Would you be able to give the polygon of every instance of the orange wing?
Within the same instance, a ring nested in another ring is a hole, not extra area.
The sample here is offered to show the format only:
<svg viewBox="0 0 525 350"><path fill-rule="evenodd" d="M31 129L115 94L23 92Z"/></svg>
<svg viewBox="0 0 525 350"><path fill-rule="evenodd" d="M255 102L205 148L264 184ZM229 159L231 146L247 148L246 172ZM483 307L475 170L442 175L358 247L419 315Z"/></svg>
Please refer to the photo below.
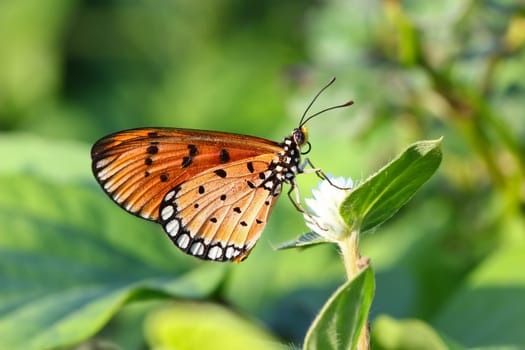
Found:
<svg viewBox="0 0 525 350"><path fill-rule="evenodd" d="M168 192L161 205L159 222L177 247L189 254L203 259L219 261L242 261L249 253L256 243L265 225L276 200L281 192L281 183L272 181L273 171L269 169L271 161L275 159L275 154L264 154L245 160L241 160L207 170L195 176ZM266 181L270 181L272 186L262 186Z"/></svg>
<svg viewBox="0 0 525 350"><path fill-rule="evenodd" d="M96 142L91 151L93 173L105 192L118 204L130 213L152 221L159 221L159 209L164 196L173 189L191 179L195 181L204 181L199 174L204 174L214 167L224 168L230 165L249 158L265 155L264 162L269 163L282 149L276 142L256 137L219 132L171 128L145 128L124 131L109 135Z"/></svg>

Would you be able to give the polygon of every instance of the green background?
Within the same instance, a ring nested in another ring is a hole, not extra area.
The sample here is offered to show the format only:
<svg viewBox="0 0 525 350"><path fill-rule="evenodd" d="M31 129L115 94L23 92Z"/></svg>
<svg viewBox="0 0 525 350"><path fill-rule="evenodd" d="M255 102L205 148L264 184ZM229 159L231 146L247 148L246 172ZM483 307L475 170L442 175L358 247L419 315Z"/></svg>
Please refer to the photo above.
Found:
<svg viewBox="0 0 525 350"><path fill-rule="evenodd" d="M354 106L325 114L309 122L312 162L332 175L364 179L416 140L444 137L442 166L428 184L387 224L362 236L361 254L370 258L376 274L376 292L371 311L373 349L410 349L404 341L437 333L448 346L525 348L525 3L511 0L381 1L334 0L318 1L167 1L112 1L20 0L0 2L0 335L0 343L12 341L10 348L26 348L22 340L36 339L34 349L49 343L46 336L68 347L85 340L87 346L100 345L136 349L172 344L196 330L227 340L251 332L265 344L301 344L307 327L330 294L344 281L344 271L335 247L329 245L303 250L274 251L272 247L307 231L302 217L284 197L280 200L258 245L245 263L218 266L186 257L170 244L159 226L133 217L108 200L91 175L89 150L92 143L110 132L144 126L182 127L236 132L281 141L297 124L312 96L334 75L338 81L316 102L313 111L354 99ZM303 197L308 197L317 180L313 174L298 177ZM73 327L75 311L86 311L84 300L97 300L101 294L105 304L90 308ZM213 329L206 322L209 314L218 318ZM187 297L213 303L185 304ZM209 344L222 348L216 339Z"/></svg>

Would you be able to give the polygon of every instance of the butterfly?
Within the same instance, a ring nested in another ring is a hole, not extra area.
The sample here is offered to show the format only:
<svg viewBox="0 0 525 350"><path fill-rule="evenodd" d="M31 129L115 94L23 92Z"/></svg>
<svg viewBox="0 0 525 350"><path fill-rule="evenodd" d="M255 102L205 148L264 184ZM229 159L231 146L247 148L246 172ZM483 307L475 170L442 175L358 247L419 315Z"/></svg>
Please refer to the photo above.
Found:
<svg viewBox="0 0 525 350"><path fill-rule="evenodd" d="M187 254L206 260L219 261L241 261L246 258L258 240L285 183L291 186L288 195L296 208L304 212L301 206L295 179L297 175L303 173L308 163L319 176L324 175L319 169L315 169L309 160L301 164L301 156L309 152L311 147L305 124L314 117L326 111L351 105L352 101L325 109L306 118L307 112L321 93L334 82L334 77L315 96L304 113L297 128L280 143L258 137L222 132L173 128L145 128L125 130L105 136L96 142L91 150L93 174L105 193L123 209L139 217L159 223L175 245ZM296 201L290 194L296 191ZM301 151L307 144L308 150Z"/></svg>

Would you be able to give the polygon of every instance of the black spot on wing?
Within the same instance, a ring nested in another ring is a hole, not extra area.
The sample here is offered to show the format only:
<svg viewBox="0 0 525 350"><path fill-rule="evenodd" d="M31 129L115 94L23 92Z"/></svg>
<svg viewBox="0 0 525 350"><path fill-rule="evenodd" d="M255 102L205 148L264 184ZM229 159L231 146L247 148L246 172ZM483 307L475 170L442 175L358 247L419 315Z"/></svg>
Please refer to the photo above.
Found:
<svg viewBox="0 0 525 350"><path fill-rule="evenodd" d="M226 171L222 169L217 169L219 170L215 170L214 173L218 176L222 178L225 178L227 175Z"/></svg>
<svg viewBox="0 0 525 350"><path fill-rule="evenodd" d="M192 157L186 156L187 157L183 157L181 165L182 168L185 168L191 165L193 161L193 159Z"/></svg>
<svg viewBox="0 0 525 350"><path fill-rule="evenodd" d="M189 154L190 158L194 157L198 154L198 150L196 146L192 144L189 144L188 146Z"/></svg>
<svg viewBox="0 0 525 350"><path fill-rule="evenodd" d="M225 163L229 161L230 157L230 156L227 150L222 148L219 154L219 159L221 163Z"/></svg>
<svg viewBox="0 0 525 350"><path fill-rule="evenodd" d="M158 146L154 145L150 145L147 149L148 150L146 150L148 154L154 154L158 153L159 149L158 150Z"/></svg>

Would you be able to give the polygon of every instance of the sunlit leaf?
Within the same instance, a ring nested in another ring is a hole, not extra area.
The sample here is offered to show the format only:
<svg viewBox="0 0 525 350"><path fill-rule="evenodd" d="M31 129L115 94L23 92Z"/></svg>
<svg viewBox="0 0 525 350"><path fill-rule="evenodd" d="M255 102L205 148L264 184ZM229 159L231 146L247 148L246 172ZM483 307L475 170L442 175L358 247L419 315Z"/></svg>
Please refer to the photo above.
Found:
<svg viewBox="0 0 525 350"><path fill-rule="evenodd" d="M219 349L242 350L247 349L260 350L287 349L285 345L281 344L265 330L259 326L223 307L215 304L188 302L178 302L168 306L163 306L147 318L146 325L146 337L151 348L182 349Z"/></svg>

